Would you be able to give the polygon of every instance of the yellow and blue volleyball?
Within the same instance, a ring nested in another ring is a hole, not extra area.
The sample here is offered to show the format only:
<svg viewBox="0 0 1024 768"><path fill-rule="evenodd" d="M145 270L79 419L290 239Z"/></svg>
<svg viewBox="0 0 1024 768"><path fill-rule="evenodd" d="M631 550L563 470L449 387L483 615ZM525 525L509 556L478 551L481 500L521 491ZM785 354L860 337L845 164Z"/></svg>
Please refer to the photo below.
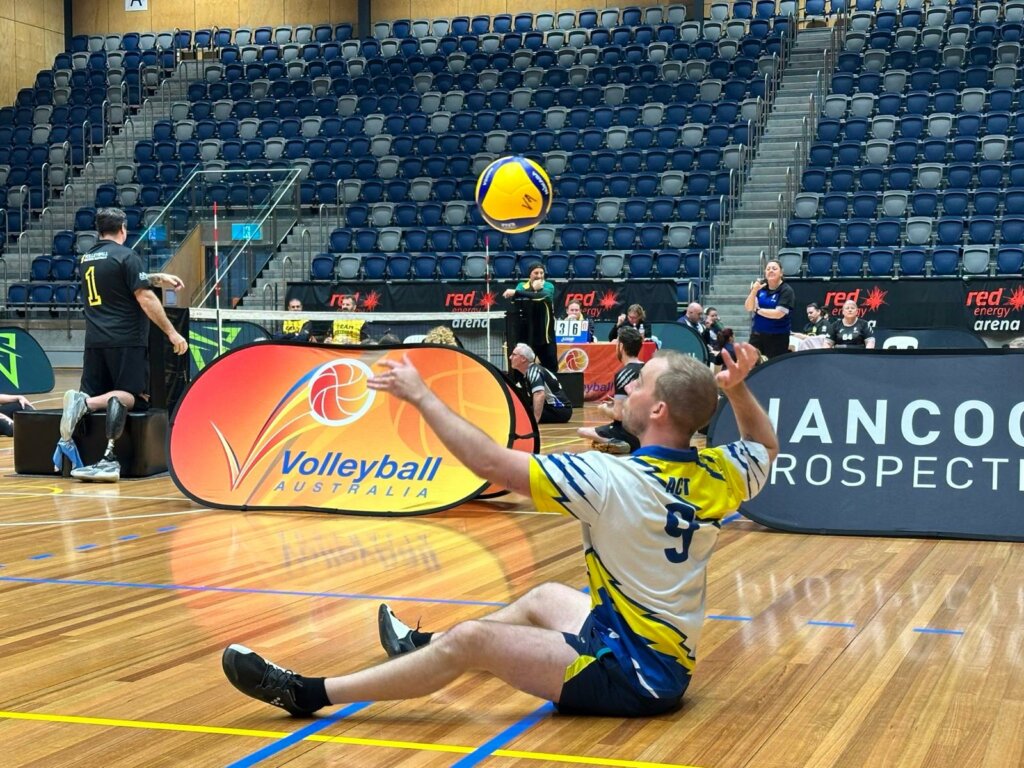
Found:
<svg viewBox="0 0 1024 768"><path fill-rule="evenodd" d="M525 232L537 226L544 218L550 209L553 197L550 179L542 167L530 159L520 156L510 156L497 159L487 166L480 175L476 188L476 200L482 217L489 225L502 232L511 233Z"/></svg>

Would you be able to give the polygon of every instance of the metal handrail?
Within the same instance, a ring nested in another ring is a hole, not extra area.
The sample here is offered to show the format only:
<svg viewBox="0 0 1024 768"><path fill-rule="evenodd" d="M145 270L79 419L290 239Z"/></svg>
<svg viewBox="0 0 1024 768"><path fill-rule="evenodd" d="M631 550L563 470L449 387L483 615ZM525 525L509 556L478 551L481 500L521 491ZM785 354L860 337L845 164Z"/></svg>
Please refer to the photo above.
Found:
<svg viewBox="0 0 1024 768"><path fill-rule="evenodd" d="M91 122L87 119L81 124L82 130L82 147L83 151L82 160L82 167L85 167L89 162L92 155L91 148Z"/></svg>
<svg viewBox="0 0 1024 768"><path fill-rule="evenodd" d="M312 251L312 236L309 228L303 228L300 234L300 244L303 266L308 275L311 267Z"/></svg>
<svg viewBox="0 0 1024 768"><path fill-rule="evenodd" d="M326 225L325 227L326 219L326 213L328 206L326 203L319 204L317 213L318 219L318 239L320 244L326 243Z"/></svg>
<svg viewBox="0 0 1024 768"><path fill-rule="evenodd" d="M0 301L2 301L5 308L7 307L8 285L8 267L6 259L0 254L0 268L2 268L2 272L0 272L0 285L2 285L2 295L0 295ZM6 225L6 211L0 209L0 213L3 213Z"/></svg>
<svg viewBox="0 0 1024 768"><path fill-rule="evenodd" d="M277 283L266 282L264 285L261 292L261 302L263 305L263 309L273 310L277 308ZM266 300L266 295L269 288L273 294L272 302L268 307Z"/></svg>
<svg viewBox="0 0 1024 768"><path fill-rule="evenodd" d="M285 254L282 258L282 274L286 282L291 281L292 275L291 273L294 261L291 254Z"/></svg>

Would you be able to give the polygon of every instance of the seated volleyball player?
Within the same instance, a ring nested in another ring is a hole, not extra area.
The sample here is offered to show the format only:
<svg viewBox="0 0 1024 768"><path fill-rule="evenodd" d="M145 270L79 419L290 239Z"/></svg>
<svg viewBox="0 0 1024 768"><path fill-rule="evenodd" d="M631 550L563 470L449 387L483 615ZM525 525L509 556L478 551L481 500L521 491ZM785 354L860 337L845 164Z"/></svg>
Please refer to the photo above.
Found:
<svg viewBox="0 0 1024 768"><path fill-rule="evenodd" d="M152 287L180 290L185 286L179 277L164 273L145 273L140 256L123 245L127 238L126 214L118 208L102 208L95 214L99 239L94 248L81 257L82 290L86 328L81 391L69 390L64 395L59 441L53 456L54 469L59 472L63 457L67 457L73 466L71 476L84 481L116 482L120 477L120 468L113 451L114 442L123 430L128 411L148 409L149 373L148 348L150 322L154 322L167 337L177 355L185 354L189 344L172 325ZM73 438L75 428L86 413L106 408L106 425L107 448L101 461L91 466L84 466Z"/></svg>
<svg viewBox="0 0 1024 768"><path fill-rule="evenodd" d="M451 410L428 388L410 362L386 360L368 385L411 404L455 457L481 478L530 497L538 509L572 515L581 521L590 594L564 584L545 583L483 619L464 621L441 633L414 632L395 618L386 605L379 608L380 636L391 661L329 679L303 676L269 662L243 645L229 645L221 659L228 681L245 694L300 716L347 702L411 699L441 690L469 671L487 671L521 691L553 701L561 712L619 717L656 715L677 708L694 670L704 614L707 564L716 541L721 520L761 489L779 447L770 420L743 382L759 357L754 347L737 344L738 361L724 355L725 369L715 377L706 366L675 351L657 355L645 365L623 406L623 425L640 439L642 448L625 462L597 451L574 454L532 455L501 446ZM726 447L690 449L691 435L709 421L717 406L719 387L732 404L742 438Z"/></svg>
<svg viewBox="0 0 1024 768"><path fill-rule="evenodd" d="M579 436L591 440L595 449L617 454L628 454L640 447L636 437L627 431L622 424L622 411L628 392L628 388L638 377L644 363L638 359L644 339L637 330L628 326L619 329L616 345L616 356L623 367L615 374L613 400L609 403L602 403L600 409L603 415L612 419L610 424L594 427L585 427L578 429Z"/></svg>

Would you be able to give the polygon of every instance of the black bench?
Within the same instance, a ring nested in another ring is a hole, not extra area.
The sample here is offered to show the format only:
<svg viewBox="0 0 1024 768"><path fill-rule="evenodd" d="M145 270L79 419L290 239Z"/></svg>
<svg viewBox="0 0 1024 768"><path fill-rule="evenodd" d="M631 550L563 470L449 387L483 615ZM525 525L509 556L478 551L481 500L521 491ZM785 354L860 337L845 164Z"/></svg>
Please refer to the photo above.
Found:
<svg viewBox="0 0 1024 768"><path fill-rule="evenodd" d="M121 465L121 477L126 478L146 477L167 472L168 413L162 409L153 409L141 413L129 412L123 434L115 442L115 453ZM14 448L15 472L19 474L42 475L55 475L52 460L54 450L60 435L61 410L17 411L14 416L15 427ZM100 460L106 448L105 411L87 413L76 429L74 439L84 463L88 465ZM61 475L70 476L71 465L64 457Z"/></svg>

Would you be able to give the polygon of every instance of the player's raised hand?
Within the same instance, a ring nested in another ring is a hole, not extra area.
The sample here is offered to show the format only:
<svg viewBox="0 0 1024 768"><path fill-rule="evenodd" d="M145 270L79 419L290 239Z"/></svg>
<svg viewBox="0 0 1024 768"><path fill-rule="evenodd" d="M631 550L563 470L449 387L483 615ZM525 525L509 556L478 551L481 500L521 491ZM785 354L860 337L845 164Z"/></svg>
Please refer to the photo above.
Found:
<svg viewBox="0 0 1024 768"><path fill-rule="evenodd" d="M727 390L743 382L749 373L757 363L760 356L758 351L752 344L740 342L733 345L736 355L735 360L724 348L721 353L724 369L715 375L720 388Z"/></svg>
<svg viewBox="0 0 1024 768"><path fill-rule="evenodd" d="M404 354L401 361L388 358L381 360L378 364L386 370L370 378L367 382L367 386L371 389L388 392L402 400L416 404L429 390L415 367L411 363L408 354Z"/></svg>

